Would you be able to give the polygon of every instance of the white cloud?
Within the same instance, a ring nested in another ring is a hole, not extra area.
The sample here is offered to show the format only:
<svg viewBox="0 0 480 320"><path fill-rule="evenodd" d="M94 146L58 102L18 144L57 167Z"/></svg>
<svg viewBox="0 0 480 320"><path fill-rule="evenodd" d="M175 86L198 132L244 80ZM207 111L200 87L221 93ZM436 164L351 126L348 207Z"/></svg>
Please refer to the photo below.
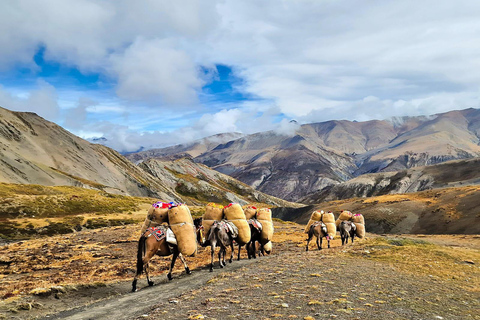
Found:
<svg viewBox="0 0 480 320"><path fill-rule="evenodd" d="M422 1L373 2L329 1L183 1L151 0L138 3L126 0L107 2L99 0L50 0L39 2L34 0L2 2L0 13L0 69L5 70L22 66L38 72L32 57L41 45L45 48L45 58L75 67L85 73L96 72L114 82L117 96L101 99L90 97L99 104L87 106L78 101L78 96L89 97L90 92L79 94L61 107L72 108L67 113L85 121L85 126L80 129L80 122L69 125L79 132L103 132L121 149L134 149L141 145L170 144L226 131L255 132L277 128L282 132L290 132L288 122L279 122L279 114L305 122L335 119L365 120L395 116L429 114L470 107L479 107L480 67L480 45L477 40L480 32L480 2L460 0L454 2ZM200 71L201 67L213 67L216 63L231 66L241 81L237 89L258 100L220 105L200 104L196 98L206 80ZM62 96L61 89L45 84L21 97L4 88L0 90L0 103L9 109L36 111L51 120L55 120L58 112L56 95ZM157 120L159 130L151 130ZM109 119L106 115L108 110L114 111Z"/></svg>
<svg viewBox="0 0 480 320"><path fill-rule="evenodd" d="M96 106L97 103L89 98L82 97L79 98L77 106L74 108L67 110L64 123L65 127L69 129L80 129L84 127L87 123L87 113L88 115L87 109L93 106Z"/></svg>
<svg viewBox="0 0 480 320"><path fill-rule="evenodd" d="M127 48L124 53L112 57L113 72L117 75L118 83L117 93L121 97L128 99L144 101L149 100L158 102L159 100L168 105L173 104L188 104L196 101L196 91L200 89L203 83L199 77L199 72L198 68L189 56L183 51L175 49L173 41L163 40L154 40L136 39L134 43Z"/></svg>
<svg viewBox="0 0 480 320"><path fill-rule="evenodd" d="M57 101L58 97L55 88L49 84L43 81L38 81L37 88L19 95L12 95L10 91L0 86L0 106L13 111L20 111L24 112L26 111L33 112L50 121L58 121L59 109L60 111Z"/></svg>

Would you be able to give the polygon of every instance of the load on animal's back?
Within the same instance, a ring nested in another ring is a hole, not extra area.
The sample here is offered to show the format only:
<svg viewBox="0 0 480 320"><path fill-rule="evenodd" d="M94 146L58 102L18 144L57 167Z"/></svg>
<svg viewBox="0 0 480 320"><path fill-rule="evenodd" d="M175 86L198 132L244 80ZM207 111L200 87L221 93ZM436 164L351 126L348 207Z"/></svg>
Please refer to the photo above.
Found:
<svg viewBox="0 0 480 320"><path fill-rule="evenodd" d="M251 235L250 232L250 228L246 219L245 213L242 208L238 203L231 203L223 208L225 217L228 221L233 223L238 229L238 235L235 239L239 245L243 245L247 244L250 240Z"/></svg>
<svg viewBox="0 0 480 320"><path fill-rule="evenodd" d="M224 215L223 206L216 204L212 202L213 203L208 203L205 208L205 212L203 216L203 219L202 224L204 228L205 235L208 235L211 227L215 222L216 221L221 221L224 217Z"/></svg>
<svg viewBox="0 0 480 320"><path fill-rule="evenodd" d="M261 244L263 249L268 253L270 253L272 249L272 242L274 231L274 229L271 210L268 208L262 208L258 209L256 217L259 222L260 222L262 226L261 237Z"/></svg>
<svg viewBox="0 0 480 320"><path fill-rule="evenodd" d="M197 252L197 245L195 229L189 207L183 204L179 204L170 208L168 212L169 225L175 235L177 239L177 243L180 253L186 256L194 256Z"/></svg>
<svg viewBox="0 0 480 320"><path fill-rule="evenodd" d="M148 272L148 265L150 260L154 255L165 256L173 255L169 270L167 277L170 281L172 278L172 271L177 257L180 257L184 265L186 273L190 275L190 271L183 256L195 255L197 251L196 230L189 208L183 204L178 204L158 202L151 207L142 228L142 234L138 242L137 257L137 271L132 284L132 291L136 291L137 280L144 271L146 273L149 286L153 285L153 281L150 280ZM153 224L157 225L154 227L150 226Z"/></svg>
<svg viewBox="0 0 480 320"><path fill-rule="evenodd" d="M326 213L322 210L320 211L315 211L313 212L307 225L304 230L305 233L309 233L310 230L312 225L315 224L320 221L324 223L327 229L327 234L332 241L335 237L336 233L336 228L334 214L330 211Z"/></svg>
<svg viewBox="0 0 480 320"><path fill-rule="evenodd" d="M146 229L150 227L156 227L168 223L168 211L172 204L173 203L167 203L159 201L151 205L149 209L141 230L141 234L145 233Z"/></svg>

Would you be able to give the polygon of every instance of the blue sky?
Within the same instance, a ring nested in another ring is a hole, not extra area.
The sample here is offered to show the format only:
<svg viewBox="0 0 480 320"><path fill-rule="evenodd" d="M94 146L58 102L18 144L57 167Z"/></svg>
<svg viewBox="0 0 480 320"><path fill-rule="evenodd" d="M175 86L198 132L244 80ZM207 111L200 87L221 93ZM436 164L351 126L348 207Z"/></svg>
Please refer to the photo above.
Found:
<svg viewBox="0 0 480 320"><path fill-rule="evenodd" d="M431 114L457 109L479 108L480 88L480 43L480 3L473 1L414 1L390 2L363 0L352 5L350 1L208 1L147 1L139 3L129 1L71 0L26 1L4 2L0 4L0 105L10 110L34 112L84 138L105 137L109 146L123 152L182 143L223 132L240 132L246 134L267 130L277 130L281 135L291 131L289 120L294 119L301 123L343 119L354 120L385 119L396 116Z"/></svg>

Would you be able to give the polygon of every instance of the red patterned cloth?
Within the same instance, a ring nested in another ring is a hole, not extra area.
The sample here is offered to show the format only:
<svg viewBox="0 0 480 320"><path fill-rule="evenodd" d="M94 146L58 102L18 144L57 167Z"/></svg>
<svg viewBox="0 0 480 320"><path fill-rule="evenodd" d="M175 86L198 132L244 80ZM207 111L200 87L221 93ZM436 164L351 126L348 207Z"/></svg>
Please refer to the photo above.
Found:
<svg viewBox="0 0 480 320"><path fill-rule="evenodd" d="M150 232L150 234L151 234L155 237L157 241L161 241L161 240L165 239L166 235L165 230L163 227L151 227L146 230Z"/></svg>

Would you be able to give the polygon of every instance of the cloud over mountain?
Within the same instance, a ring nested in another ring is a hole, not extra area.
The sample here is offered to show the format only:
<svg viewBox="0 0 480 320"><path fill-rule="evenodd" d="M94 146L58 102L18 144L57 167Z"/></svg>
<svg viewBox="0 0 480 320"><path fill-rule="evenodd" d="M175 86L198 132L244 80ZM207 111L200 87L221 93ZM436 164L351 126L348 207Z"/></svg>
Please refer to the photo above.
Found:
<svg viewBox="0 0 480 320"><path fill-rule="evenodd" d="M480 75L475 71L479 65L480 47L478 43L480 4L475 1L462 0L454 2L423 1L379 2L360 1L353 4L349 1L284 2L272 1L146 1L134 4L128 1L73 0L51 1L22 1L3 3L0 12L0 69L6 73L0 80L3 86L0 101L4 107L37 112L62 125L68 112L53 113L56 103L62 111L78 107L80 99L87 98L97 102L96 108L86 108L84 127L68 127L79 133L109 135L108 127L126 127L125 134L113 143L127 151L141 146L132 142L136 137L153 135L158 142L166 135L180 138L172 143L183 143L187 137L176 133L188 131L196 138L229 130L251 133L276 128L282 120L295 119L301 123L334 119L360 120L383 119L393 116L429 114L479 106ZM203 86L216 81L212 74L219 73L218 65L226 65L238 80L228 90L242 97L224 99L222 90L205 91ZM37 103L23 103L26 96L33 97L40 91L44 93L49 84L53 89ZM114 116L97 110L107 110L106 105L122 111ZM206 120L224 119L216 131ZM262 122L262 128L245 123L245 113L253 123ZM46 72L48 64L55 64L55 71ZM42 79L43 85L25 78ZM42 53L43 63L38 63L38 54ZM70 84L75 77L83 80ZM267 116L273 109L276 115Z"/></svg>

